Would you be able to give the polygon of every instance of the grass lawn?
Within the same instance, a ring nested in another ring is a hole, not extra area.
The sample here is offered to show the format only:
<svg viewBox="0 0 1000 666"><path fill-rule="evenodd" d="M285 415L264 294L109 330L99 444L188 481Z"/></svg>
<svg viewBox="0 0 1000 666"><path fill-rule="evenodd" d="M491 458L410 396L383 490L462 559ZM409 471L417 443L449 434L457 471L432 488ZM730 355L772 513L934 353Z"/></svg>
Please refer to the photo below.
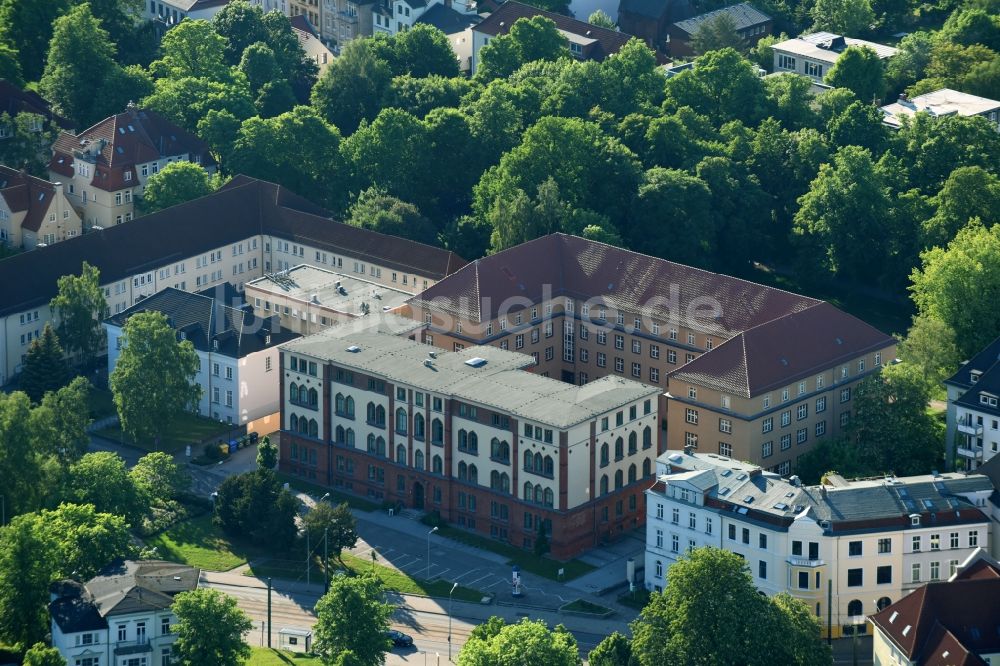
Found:
<svg viewBox="0 0 1000 666"><path fill-rule="evenodd" d="M287 665L298 666L322 666L322 662L319 657L292 653L270 648L252 647L252 653L250 658L247 663L247 666L283 666Z"/></svg>
<svg viewBox="0 0 1000 666"><path fill-rule="evenodd" d="M227 537L212 522L212 514L210 513L177 524L166 531L146 539L147 545L158 549L159 554L162 558L213 571L226 571L245 563L250 556L258 554L255 550L234 543Z"/></svg>
<svg viewBox="0 0 1000 666"><path fill-rule="evenodd" d="M453 583L442 580L428 582L411 577L405 573L376 562L374 568L375 573L382 581L387 589L406 594L415 594L440 597L447 597ZM259 578L273 577L297 581L306 579L305 565L304 561L269 559L260 564L253 565L247 574ZM345 553L341 556L347 568L356 573L372 571L372 560ZM485 594L479 591L460 586L453 593L453 598L457 600L479 602ZM323 581L322 557L314 557L311 575L312 582L318 583ZM331 571L339 568L331 555Z"/></svg>
<svg viewBox="0 0 1000 666"><path fill-rule="evenodd" d="M592 571L596 568L579 560L572 560L561 562L537 556L532 553L502 542L477 535L446 525L440 525L439 534L459 542L496 553L508 558L510 564L518 564L522 570L554 580L559 580L558 573L559 569L564 569L563 580L569 581Z"/></svg>
<svg viewBox="0 0 1000 666"><path fill-rule="evenodd" d="M618 602L625 606L641 611L649 601L650 597L650 591L638 587L634 593L627 592L618 597Z"/></svg>
<svg viewBox="0 0 1000 666"><path fill-rule="evenodd" d="M116 412L116 408L114 404L112 393L109 391L101 389L92 386L88 394L89 414L90 418L95 420L114 415Z"/></svg>
<svg viewBox="0 0 1000 666"><path fill-rule="evenodd" d="M277 472L276 475L282 482L286 482L295 490L306 493L316 498L322 497L326 493L330 493L330 500L335 503L346 502L353 508L364 511L375 511L381 509L380 505L370 501L317 484L299 478L285 473Z"/></svg>
<svg viewBox="0 0 1000 666"><path fill-rule="evenodd" d="M231 434L235 435L237 431L233 426L189 413L183 413L167 431L161 435L158 445L155 441L133 443L137 446L148 451L164 451L170 453L176 453L184 450L186 445L191 444L195 455L199 454L202 441L212 439L226 439ZM118 426L100 429L96 434L101 437L115 441L124 441L124 435Z"/></svg>
<svg viewBox="0 0 1000 666"><path fill-rule="evenodd" d="M580 599L578 599L561 607L560 610L599 615L610 613L612 609Z"/></svg>

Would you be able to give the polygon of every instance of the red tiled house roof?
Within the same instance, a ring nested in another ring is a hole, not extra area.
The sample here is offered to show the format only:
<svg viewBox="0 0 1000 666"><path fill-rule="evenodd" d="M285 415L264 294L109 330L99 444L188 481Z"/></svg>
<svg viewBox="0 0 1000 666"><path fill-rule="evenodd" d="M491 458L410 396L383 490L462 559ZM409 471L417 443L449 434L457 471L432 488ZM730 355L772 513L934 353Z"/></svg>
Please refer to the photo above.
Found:
<svg viewBox="0 0 1000 666"><path fill-rule="evenodd" d="M38 231L56 194L55 186L48 181L29 175L24 172L0 165L0 193L12 213L28 211L20 227L34 232Z"/></svg>

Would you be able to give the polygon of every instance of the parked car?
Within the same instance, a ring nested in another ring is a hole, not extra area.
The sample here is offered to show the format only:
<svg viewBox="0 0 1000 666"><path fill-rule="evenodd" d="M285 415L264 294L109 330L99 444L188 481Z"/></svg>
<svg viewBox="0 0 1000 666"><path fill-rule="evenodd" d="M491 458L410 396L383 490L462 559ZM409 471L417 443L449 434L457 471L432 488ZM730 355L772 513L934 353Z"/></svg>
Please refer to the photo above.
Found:
<svg viewBox="0 0 1000 666"><path fill-rule="evenodd" d="M413 647L413 640L411 636L395 630L390 630L386 632L386 637L390 639L395 647Z"/></svg>

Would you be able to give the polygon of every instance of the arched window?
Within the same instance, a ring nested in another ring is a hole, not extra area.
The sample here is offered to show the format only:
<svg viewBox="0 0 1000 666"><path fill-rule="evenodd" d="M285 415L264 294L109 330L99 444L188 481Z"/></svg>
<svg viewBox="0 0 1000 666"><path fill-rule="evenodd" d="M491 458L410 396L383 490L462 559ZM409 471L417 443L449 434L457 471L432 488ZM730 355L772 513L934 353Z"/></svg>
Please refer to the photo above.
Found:
<svg viewBox="0 0 1000 666"><path fill-rule="evenodd" d="M856 599L849 602L848 607L848 616L855 617L863 615L863 607L861 601Z"/></svg>
<svg viewBox="0 0 1000 666"><path fill-rule="evenodd" d="M651 460L648 458L643 461L643 477L648 477L652 474L651 469Z"/></svg>
<svg viewBox="0 0 1000 666"><path fill-rule="evenodd" d="M299 417L299 432L304 435L308 435L309 429L309 425L307 419L304 417Z"/></svg>
<svg viewBox="0 0 1000 666"><path fill-rule="evenodd" d="M458 446L459 450L463 451L467 450L468 446L468 432L461 428L458 432Z"/></svg>
<svg viewBox="0 0 1000 666"><path fill-rule="evenodd" d="M425 419L423 415L417 412L414 417L414 432L413 434L414 438L422 441L425 436Z"/></svg>
<svg viewBox="0 0 1000 666"><path fill-rule="evenodd" d="M298 417L296 414L292 414L290 418L289 429L293 432L298 432Z"/></svg>
<svg viewBox="0 0 1000 666"><path fill-rule="evenodd" d="M475 464L470 464L468 468L468 479L470 483L478 483L478 472L477 468Z"/></svg>
<svg viewBox="0 0 1000 666"><path fill-rule="evenodd" d="M643 449L649 449L652 445L652 429L648 426L643 429Z"/></svg>
<svg viewBox="0 0 1000 666"><path fill-rule="evenodd" d="M379 427L385 428L386 412L384 406L378 405L375 410L375 424Z"/></svg>
<svg viewBox="0 0 1000 666"><path fill-rule="evenodd" d="M366 410L366 419L369 424L375 424L376 420L376 405L372 402L368 402Z"/></svg>
<svg viewBox="0 0 1000 666"><path fill-rule="evenodd" d="M635 454L638 450L637 437L637 433L634 431L629 434L628 439L628 451L629 455Z"/></svg>
<svg viewBox="0 0 1000 666"><path fill-rule="evenodd" d="M355 434L352 428L347 428L345 432L345 443L347 447L354 448L355 446Z"/></svg>
<svg viewBox="0 0 1000 666"><path fill-rule="evenodd" d="M405 465L407 461L407 457L406 448L401 444L397 446L396 453L396 461L398 464Z"/></svg>
<svg viewBox="0 0 1000 666"><path fill-rule="evenodd" d="M609 447L607 443L603 443L601 447L600 452L600 466L603 467L607 466L609 463Z"/></svg>
<svg viewBox="0 0 1000 666"><path fill-rule="evenodd" d="M636 482L637 473L637 469L635 464L630 464L628 471L628 481L630 484Z"/></svg>
<svg viewBox="0 0 1000 666"><path fill-rule="evenodd" d="M544 489L544 498L543 502L545 506L550 507L554 506L554 492L549 488Z"/></svg>
<svg viewBox="0 0 1000 666"><path fill-rule="evenodd" d="M467 466L465 462L461 461L458 465L458 476L459 480L467 480Z"/></svg>
<svg viewBox="0 0 1000 666"><path fill-rule="evenodd" d="M439 419L436 418L432 420L431 429L431 438L432 444L441 445L443 444L443 422Z"/></svg>
<svg viewBox="0 0 1000 666"><path fill-rule="evenodd" d="M310 388L308 394L308 398L309 406L315 410L318 406L318 391L314 388Z"/></svg>
<svg viewBox="0 0 1000 666"><path fill-rule="evenodd" d="M468 452L474 455L478 455L478 435L474 432L469 432L468 437L468 444L467 448Z"/></svg>
<svg viewBox="0 0 1000 666"><path fill-rule="evenodd" d="M345 432L342 426L338 425L335 430L335 441L340 444L345 444Z"/></svg>
<svg viewBox="0 0 1000 666"><path fill-rule="evenodd" d="M368 453L375 456L377 452L375 435L370 433L367 437L367 449Z"/></svg>
<svg viewBox="0 0 1000 666"><path fill-rule="evenodd" d="M505 493L510 493L510 481L509 476L505 473L501 473L500 478L500 490Z"/></svg>
<svg viewBox="0 0 1000 666"><path fill-rule="evenodd" d="M543 501L543 488L539 485L534 485L534 502L540 505Z"/></svg>
<svg viewBox="0 0 1000 666"><path fill-rule="evenodd" d="M432 461L432 469L433 473L438 474L443 474L443 463L442 458L438 455L434 455Z"/></svg>
<svg viewBox="0 0 1000 666"><path fill-rule="evenodd" d="M533 493L533 488L531 482L525 482L523 489L523 493L522 498L526 501L531 501Z"/></svg>
<svg viewBox="0 0 1000 666"><path fill-rule="evenodd" d="M535 453L533 461L533 470L538 473L541 473L543 469L542 455L539 453Z"/></svg>
<svg viewBox="0 0 1000 666"><path fill-rule="evenodd" d="M491 441L490 457L496 459L502 459L500 448L500 441L496 438L492 438Z"/></svg>
<svg viewBox="0 0 1000 666"><path fill-rule="evenodd" d="M624 456L624 444L623 440L620 436L615 443L615 459L618 460L622 459Z"/></svg>
<svg viewBox="0 0 1000 666"><path fill-rule="evenodd" d="M600 482L600 496L607 495L609 490L608 485L609 487L609 480L607 475L602 475Z"/></svg>
<svg viewBox="0 0 1000 666"><path fill-rule="evenodd" d="M402 408L397 408L395 415L395 430L398 434L405 435L407 432L408 421L406 411Z"/></svg>
<svg viewBox="0 0 1000 666"><path fill-rule="evenodd" d="M424 470L424 455L423 451L417 449L414 454L414 467L419 470Z"/></svg>
<svg viewBox="0 0 1000 666"><path fill-rule="evenodd" d="M335 411L337 415L344 416L346 415L345 404L345 398L343 394L337 393L335 397Z"/></svg>
<svg viewBox="0 0 1000 666"><path fill-rule="evenodd" d="M523 454L523 469L526 471L531 471L533 458L529 450L525 450Z"/></svg>
<svg viewBox="0 0 1000 666"><path fill-rule="evenodd" d="M490 476L490 485L491 489L498 490L500 484L499 477L500 475L498 471L492 470Z"/></svg>
<svg viewBox="0 0 1000 666"><path fill-rule="evenodd" d="M543 473L547 476L554 476L554 462L552 456L545 456L543 463Z"/></svg>
<svg viewBox="0 0 1000 666"><path fill-rule="evenodd" d="M308 424L309 432L309 436L314 438L318 438L318 422L314 419L310 419Z"/></svg>
<svg viewBox="0 0 1000 666"><path fill-rule="evenodd" d="M386 457L386 440L381 436L376 437L376 454L380 457Z"/></svg>
<svg viewBox="0 0 1000 666"><path fill-rule="evenodd" d="M299 389L297 384L291 382L289 389L289 399L292 404L297 403L299 399Z"/></svg>
<svg viewBox="0 0 1000 666"><path fill-rule="evenodd" d="M881 597L877 602L877 608L879 611L883 610L891 604L891 599L888 597Z"/></svg>
<svg viewBox="0 0 1000 666"><path fill-rule="evenodd" d="M622 470L617 470L615 474L615 490L621 489L623 486L623 480L624 476Z"/></svg>
<svg viewBox="0 0 1000 666"><path fill-rule="evenodd" d="M355 403L353 397L347 396L345 399L345 413L347 417L353 419L355 416Z"/></svg>

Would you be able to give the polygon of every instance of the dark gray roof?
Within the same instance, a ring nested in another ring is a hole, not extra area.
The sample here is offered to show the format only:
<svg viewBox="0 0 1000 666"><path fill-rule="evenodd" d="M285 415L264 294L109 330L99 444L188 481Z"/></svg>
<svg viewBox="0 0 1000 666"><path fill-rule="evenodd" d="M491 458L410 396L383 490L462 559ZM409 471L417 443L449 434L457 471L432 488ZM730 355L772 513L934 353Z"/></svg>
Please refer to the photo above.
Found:
<svg viewBox="0 0 1000 666"><path fill-rule="evenodd" d="M429 9L416 21L434 26L446 34L453 34L464 30L469 27L477 24L481 19L478 15L461 13L454 9L443 4L436 4Z"/></svg>
<svg viewBox="0 0 1000 666"><path fill-rule="evenodd" d="M984 373L993 368L997 367L1000 360L1000 338L997 338L979 352L970 360L962 366L950 377L944 383L966 388L971 388L973 384L970 377L972 371Z"/></svg>
<svg viewBox="0 0 1000 666"><path fill-rule="evenodd" d="M191 293L170 287L142 300L126 310L107 319L108 323L122 328L131 316L139 312L156 311L166 315L171 325L200 351L211 351L235 358L241 358L249 354L290 341L300 336L292 331L282 330L279 317L259 318L248 308L235 307L212 296Z"/></svg>
<svg viewBox="0 0 1000 666"><path fill-rule="evenodd" d="M995 408L981 402L981 394L985 393L995 398L1000 398L1000 362L992 368L981 375L977 383L953 402L958 405L977 411L1000 416L1000 404Z"/></svg>
<svg viewBox="0 0 1000 666"><path fill-rule="evenodd" d="M740 3L677 22L673 25L692 35L706 22L714 19L723 14L731 16L734 21L736 30L740 30L770 21L771 17L756 9L748 3Z"/></svg>
<svg viewBox="0 0 1000 666"><path fill-rule="evenodd" d="M619 7L619 13L625 12L639 15L654 19L658 19L669 11L670 4L669 0L620 0Z"/></svg>
<svg viewBox="0 0 1000 666"><path fill-rule="evenodd" d="M83 585L75 581L66 580L56 582L51 586L50 592L57 597L50 603L49 609L51 617L61 629L64 634L103 629L107 625Z"/></svg>

